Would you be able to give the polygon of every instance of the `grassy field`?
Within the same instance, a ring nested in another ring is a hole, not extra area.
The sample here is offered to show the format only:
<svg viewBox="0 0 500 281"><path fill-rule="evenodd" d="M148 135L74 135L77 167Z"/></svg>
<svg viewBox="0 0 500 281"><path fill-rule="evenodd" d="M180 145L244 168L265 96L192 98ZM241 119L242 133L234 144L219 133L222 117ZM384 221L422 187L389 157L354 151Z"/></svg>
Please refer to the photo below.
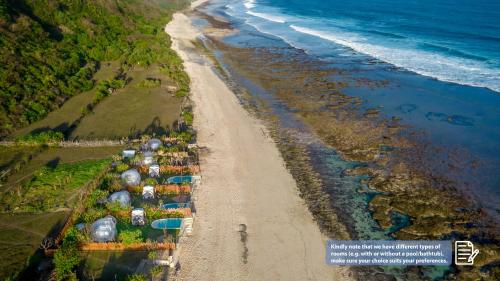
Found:
<svg viewBox="0 0 500 281"><path fill-rule="evenodd" d="M76 129L75 129L69 138L86 139L114 139L131 136L137 136L143 133L163 133L166 127L171 127L175 120L179 118L182 99L174 96L169 91L169 86L175 85L165 75L160 72L160 68L158 64L154 64L148 68L136 66L127 72L127 77L133 80L124 88L120 89L97 105L94 112L85 117ZM152 88L142 87L139 85L148 79L161 79L161 86Z"/></svg>
<svg viewBox="0 0 500 281"><path fill-rule="evenodd" d="M20 185L24 182L30 180L34 173L36 171L45 166L49 165L53 166L57 164L70 163L85 160L100 159L108 157L119 152L123 148L118 146L114 146L112 147L79 147L57 148L50 148L38 155L19 171L11 175L7 180L0 188L0 192L8 191Z"/></svg>
<svg viewBox="0 0 500 281"><path fill-rule="evenodd" d="M63 106L52 112L45 118L13 133L10 137L16 137L32 133L44 131L49 129L66 133L74 122L78 120L82 114L82 108L83 108L92 101L96 93L96 86L92 90L81 93L71 98L63 104ZM99 81L113 78L120 67L119 62L102 62L100 68L94 76L93 79L97 82Z"/></svg>
<svg viewBox="0 0 500 281"><path fill-rule="evenodd" d="M84 252L83 255L84 259L80 267L79 274L82 280L123 280L126 276L134 273L140 260L147 258L148 251L94 251L92 252Z"/></svg>
<svg viewBox="0 0 500 281"><path fill-rule="evenodd" d="M29 147L9 146L0 146L0 172L10 168L15 165L19 162L23 160L23 158L27 157L37 149L34 147Z"/></svg>
<svg viewBox="0 0 500 281"><path fill-rule="evenodd" d="M36 188L28 189L32 191L22 195L31 194L38 198L50 198L52 194L61 195L60 200L65 201L81 186L85 184L81 181L88 178L89 169L83 169L76 174L70 169L62 169L62 173L51 174L52 167L70 167L81 161L94 161L108 157L120 151L121 147L73 147L69 148L50 148L39 154L20 170L9 177L7 182L1 188L1 200L18 195L14 191L18 186L34 184ZM29 213L0 213L0 261L0 280L18 272L26 266L29 258L35 253L44 237L57 231L65 221L70 210L66 209L62 211L53 211L41 214ZM0 147L1 154L3 163L17 154L26 153L31 147ZM63 189L52 188L46 192L41 192L54 180L65 184ZM22 201L34 196L21 196ZM33 175L39 173L37 180L32 180ZM83 165L76 165L82 169ZM43 170L44 174L40 175Z"/></svg>
<svg viewBox="0 0 500 281"><path fill-rule="evenodd" d="M14 215L8 214L0 214L0 279L3 280L9 276L16 274L20 271L27 265L29 257L35 253L44 237L60 228L65 221L69 213L70 212L54 212L42 214L18 214Z"/></svg>
<svg viewBox="0 0 500 281"><path fill-rule="evenodd" d="M0 200L1 204L0 209L6 212L37 212L52 211L61 209L70 209L82 193L80 189L97 176L109 166L111 158L97 160L88 160L71 163L53 163L53 166L44 166L36 171L32 179L8 192L3 194Z"/></svg>

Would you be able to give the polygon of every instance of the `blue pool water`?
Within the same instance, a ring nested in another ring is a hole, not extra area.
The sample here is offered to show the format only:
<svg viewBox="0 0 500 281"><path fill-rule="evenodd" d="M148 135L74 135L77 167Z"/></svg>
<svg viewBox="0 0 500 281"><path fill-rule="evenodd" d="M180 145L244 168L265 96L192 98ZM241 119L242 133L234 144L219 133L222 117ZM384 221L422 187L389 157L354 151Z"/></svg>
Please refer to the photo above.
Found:
<svg viewBox="0 0 500 281"><path fill-rule="evenodd" d="M194 180L192 176L174 176L167 179L167 183L174 184L190 183Z"/></svg>
<svg viewBox="0 0 500 281"><path fill-rule="evenodd" d="M151 223L151 227L155 229L180 229L182 224L182 218L168 218L166 219L162 219L156 220Z"/></svg>
<svg viewBox="0 0 500 281"><path fill-rule="evenodd" d="M327 51L346 56L353 56L352 50L381 60L414 72L446 81L462 84L488 88L500 92L500 0L412 0L408 1L390 0L312 0L308 1L296 0L246 0L232 2L227 5L229 13L245 18L246 22L260 31L278 36L293 45L310 52L324 52L323 45L309 45L304 34L316 37L324 41L339 44Z"/></svg>

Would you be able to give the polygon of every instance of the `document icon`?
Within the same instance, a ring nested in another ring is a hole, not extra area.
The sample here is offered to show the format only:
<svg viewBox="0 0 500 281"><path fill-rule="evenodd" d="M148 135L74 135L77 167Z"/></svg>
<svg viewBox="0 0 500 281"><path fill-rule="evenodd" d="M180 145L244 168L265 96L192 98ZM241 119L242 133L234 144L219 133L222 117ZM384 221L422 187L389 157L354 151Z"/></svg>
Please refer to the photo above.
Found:
<svg viewBox="0 0 500 281"><path fill-rule="evenodd" d="M458 265L473 265L474 263L474 258L478 255L479 251L478 249L474 249L474 246L472 242L468 241L456 241L455 244L455 264Z"/></svg>

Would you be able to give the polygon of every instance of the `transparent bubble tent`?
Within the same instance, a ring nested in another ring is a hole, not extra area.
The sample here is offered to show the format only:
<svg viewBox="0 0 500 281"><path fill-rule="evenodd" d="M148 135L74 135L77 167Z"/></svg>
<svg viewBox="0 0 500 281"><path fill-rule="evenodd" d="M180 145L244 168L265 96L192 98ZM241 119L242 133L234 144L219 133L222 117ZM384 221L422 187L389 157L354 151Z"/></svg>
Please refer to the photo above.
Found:
<svg viewBox="0 0 500 281"><path fill-rule="evenodd" d="M116 219L111 216L107 216L94 222L91 226L91 234L93 241L98 242L110 242L115 240L117 232L116 227Z"/></svg>
<svg viewBox="0 0 500 281"><path fill-rule="evenodd" d="M148 149L153 150L153 151L158 149L162 144L162 141L158 139L154 138L150 140L149 140L147 144Z"/></svg>
<svg viewBox="0 0 500 281"><path fill-rule="evenodd" d="M140 185L141 177L139 173L136 169L131 169L122 173L121 178L125 185L129 186L131 187Z"/></svg>
<svg viewBox="0 0 500 281"><path fill-rule="evenodd" d="M110 195L108 199L111 202L119 202L122 207L125 207L130 205L131 199L130 193L127 191L119 191Z"/></svg>

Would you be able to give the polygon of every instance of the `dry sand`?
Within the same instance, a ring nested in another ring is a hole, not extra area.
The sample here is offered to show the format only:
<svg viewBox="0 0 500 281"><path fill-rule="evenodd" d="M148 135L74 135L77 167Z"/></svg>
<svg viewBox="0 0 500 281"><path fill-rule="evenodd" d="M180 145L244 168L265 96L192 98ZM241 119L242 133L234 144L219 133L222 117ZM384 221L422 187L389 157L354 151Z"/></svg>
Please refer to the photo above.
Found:
<svg viewBox="0 0 500 281"><path fill-rule="evenodd" d="M201 155L202 183L195 196L197 212L192 237L183 242L180 254L181 269L175 280L343 280L348 279L348 270L325 265L325 250L326 238L322 235L303 201L299 196L295 181L287 170L276 146L267 133L265 127L242 108L234 94L213 71L209 62L197 53L192 43L199 33L184 14L178 12L164 30L172 36L173 47L183 59L186 70L192 81L192 99L194 103L195 127L198 132L198 145L206 148L208 152ZM192 5L203 3L199 1Z"/></svg>

